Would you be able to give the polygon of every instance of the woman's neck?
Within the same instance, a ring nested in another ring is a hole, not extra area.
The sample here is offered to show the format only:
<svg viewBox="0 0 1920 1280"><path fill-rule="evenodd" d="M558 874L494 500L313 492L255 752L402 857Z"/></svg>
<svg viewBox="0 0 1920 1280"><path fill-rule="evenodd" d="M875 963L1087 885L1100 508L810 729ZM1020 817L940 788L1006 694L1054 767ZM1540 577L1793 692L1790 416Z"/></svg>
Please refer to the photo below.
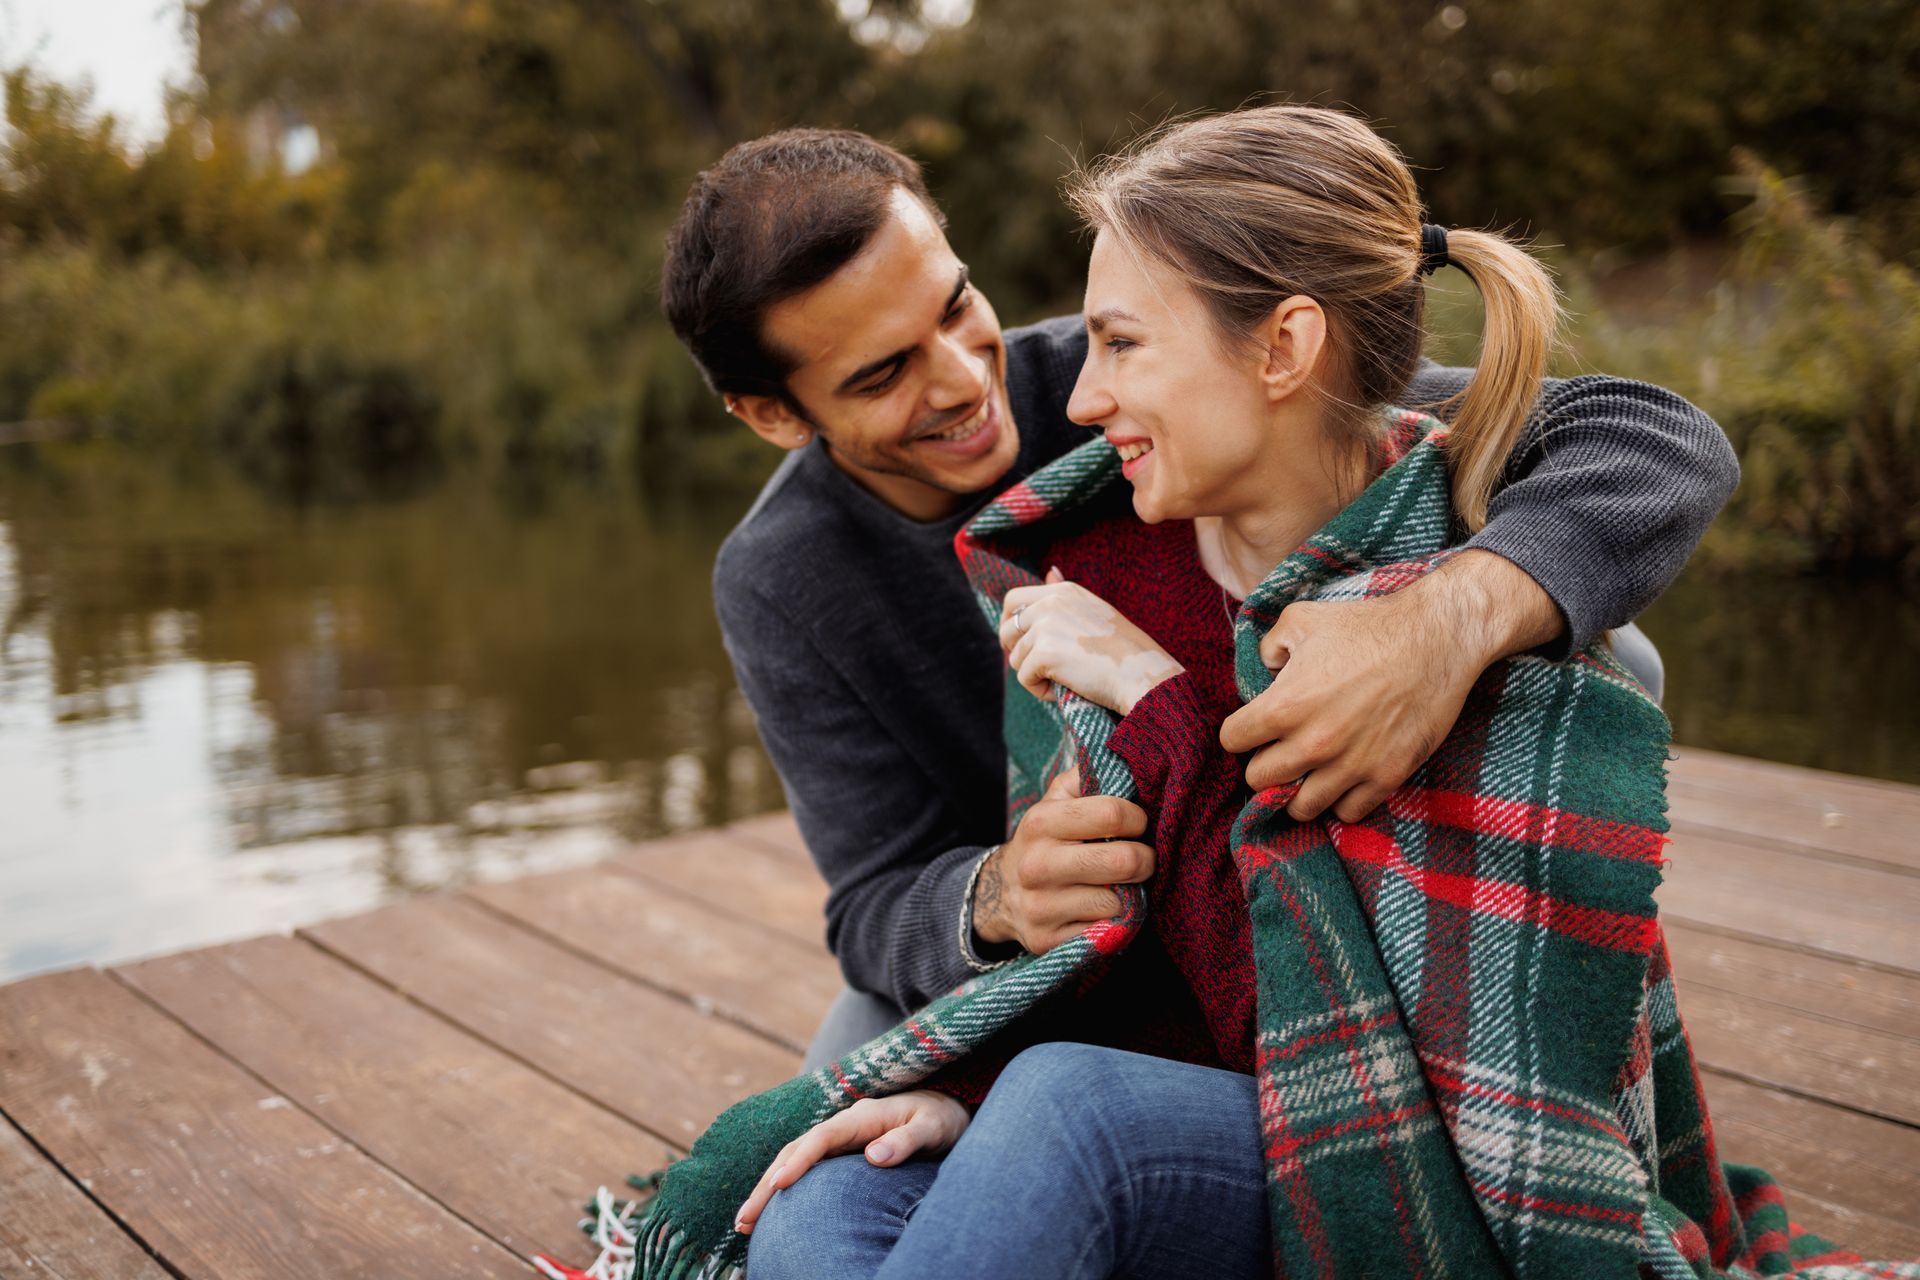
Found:
<svg viewBox="0 0 1920 1280"><path fill-rule="evenodd" d="M1237 599L1244 599L1283 560L1345 507L1365 485L1367 452L1363 442L1346 449L1329 443L1312 465L1281 467L1279 459L1256 475L1250 475L1244 488L1253 496L1246 506L1223 514L1196 517L1195 531L1202 564L1208 574Z"/></svg>

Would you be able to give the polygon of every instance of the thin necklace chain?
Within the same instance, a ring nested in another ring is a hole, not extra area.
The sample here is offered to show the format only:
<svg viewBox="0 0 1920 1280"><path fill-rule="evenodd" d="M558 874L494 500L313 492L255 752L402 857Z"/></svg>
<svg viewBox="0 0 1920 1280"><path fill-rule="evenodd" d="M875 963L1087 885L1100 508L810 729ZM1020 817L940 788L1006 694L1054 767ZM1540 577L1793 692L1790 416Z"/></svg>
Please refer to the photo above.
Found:
<svg viewBox="0 0 1920 1280"><path fill-rule="evenodd" d="M1220 596L1220 602L1230 633L1234 632L1237 624L1236 611L1233 606L1234 595L1225 584L1215 580L1215 584ZM1215 542L1215 553L1224 571L1228 567L1223 544L1216 535ZM1201 552L1200 557L1204 574L1206 572L1204 548L1199 540L1200 531L1197 526L1195 530L1196 546Z"/></svg>

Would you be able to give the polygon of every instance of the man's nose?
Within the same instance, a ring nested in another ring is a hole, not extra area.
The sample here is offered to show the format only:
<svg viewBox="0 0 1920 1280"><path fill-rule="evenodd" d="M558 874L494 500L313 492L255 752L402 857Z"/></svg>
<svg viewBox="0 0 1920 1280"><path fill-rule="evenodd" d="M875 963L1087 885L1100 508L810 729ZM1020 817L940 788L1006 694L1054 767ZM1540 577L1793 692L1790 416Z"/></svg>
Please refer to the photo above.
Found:
<svg viewBox="0 0 1920 1280"><path fill-rule="evenodd" d="M975 404L987 393L991 376L990 366L974 349L953 335L942 335L933 350L928 389L929 405L935 409L946 409Z"/></svg>

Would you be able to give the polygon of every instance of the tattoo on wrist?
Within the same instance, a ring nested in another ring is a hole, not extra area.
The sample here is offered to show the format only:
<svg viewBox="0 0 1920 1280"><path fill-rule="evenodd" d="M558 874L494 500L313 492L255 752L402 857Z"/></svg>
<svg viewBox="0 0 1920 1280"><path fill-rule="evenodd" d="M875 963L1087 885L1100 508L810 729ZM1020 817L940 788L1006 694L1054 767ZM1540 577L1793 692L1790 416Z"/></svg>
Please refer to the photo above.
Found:
<svg viewBox="0 0 1920 1280"><path fill-rule="evenodd" d="M997 919L1002 905L1002 879L998 847L988 854L982 865L974 899L975 918Z"/></svg>
<svg viewBox="0 0 1920 1280"><path fill-rule="evenodd" d="M977 922L998 912L1001 904L1002 886L998 855L1003 846L997 846L977 860L968 880L960 914L958 935L959 949L968 966L977 972L988 972L1008 962L1004 960L990 962L981 960L974 950L972 940L977 933Z"/></svg>

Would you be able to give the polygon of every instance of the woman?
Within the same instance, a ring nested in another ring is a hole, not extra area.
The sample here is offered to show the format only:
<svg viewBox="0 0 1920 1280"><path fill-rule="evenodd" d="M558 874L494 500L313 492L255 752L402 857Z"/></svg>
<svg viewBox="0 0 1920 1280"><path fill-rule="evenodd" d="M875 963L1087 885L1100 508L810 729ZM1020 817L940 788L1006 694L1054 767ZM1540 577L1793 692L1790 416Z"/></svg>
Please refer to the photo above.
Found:
<svg viewBox="0 0 1920 1280"><path fill-rule="evenodd" d="M1044 786L1136 792L1155 822L1151 919L1133 894L1111 924L969 985L837 1065L737 1107L708 1133L638 1226L647 1275L737 1259L695 1187L737 1185L738 1166L764 1170L732 1225L749 1234L754 1280L796 1275L1636 1274L1789 1269L1816 1246L1793 1241L1764 1175L1720 1169L1678 1021L1651 899L1661 846L1664 720L1602 652L1563 665L1525 659L1490 670L1428 766L1363 823L1293 823L1284 810L1298 784L1248 799L1216 729L1286 655L1254 644L1289 601L1386 594L1446 562L1448 544L1484 521L1500 468L1537 394L1558 312L1550 281L1528 254L1494 234L1423 227L1415 185L1398 153L1350 116L1275 106L1184 124L1077 183L1071 200L1095 231L1086 302L1091 349L1068 412L1105 436L1003 496L961 536L960 549L1026 693L1052 703L1050 721L1014 700L1007 714L1016 806ZM1448 428L1390 406L1411 377L1422 343L1423 274L1446 262L1466 270L1487 312L1480 369ZM1020 1048L1041 1033L1079 1043Z"/></svg>

